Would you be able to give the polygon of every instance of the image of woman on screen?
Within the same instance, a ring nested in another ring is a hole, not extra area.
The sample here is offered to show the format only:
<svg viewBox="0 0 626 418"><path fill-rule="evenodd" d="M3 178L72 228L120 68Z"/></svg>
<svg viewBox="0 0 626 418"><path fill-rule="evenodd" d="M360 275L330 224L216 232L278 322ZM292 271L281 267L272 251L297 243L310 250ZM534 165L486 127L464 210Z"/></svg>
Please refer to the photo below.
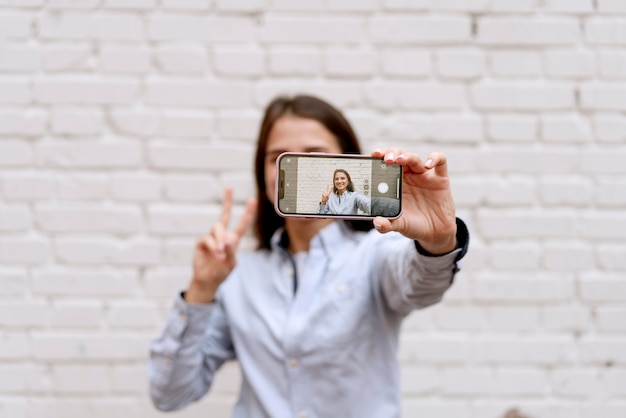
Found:
<svg viewBox="0 0 626 418"><path fill-rule="evenodd" d="M333 186L328 185L326 189L323 191L317 214L346 215L357 215L359 208L364 215L370 215L370 198L364 196L354 191L354 186L348 172L343 169L336 169L333 174Z"/></svg>

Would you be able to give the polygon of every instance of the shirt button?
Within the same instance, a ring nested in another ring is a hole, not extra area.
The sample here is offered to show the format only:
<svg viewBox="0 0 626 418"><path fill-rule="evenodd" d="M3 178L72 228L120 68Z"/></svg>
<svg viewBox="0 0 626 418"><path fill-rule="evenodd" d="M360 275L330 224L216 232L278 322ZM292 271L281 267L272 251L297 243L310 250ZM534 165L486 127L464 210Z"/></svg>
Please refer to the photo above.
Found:
<svg viewBox="0 0 626 418"><path fill-rule="evenodd" d="M305 411L301 411L300 413L299 411L298 417L301 418L305 418L307 417L307 413Z"/></svg>
<svg viewBox="0 0 626 418"><path fill-rule="evenodd" d="M290 359L289 363L291 367L297 367L298 365L298 360L294 358Z"/></svg>

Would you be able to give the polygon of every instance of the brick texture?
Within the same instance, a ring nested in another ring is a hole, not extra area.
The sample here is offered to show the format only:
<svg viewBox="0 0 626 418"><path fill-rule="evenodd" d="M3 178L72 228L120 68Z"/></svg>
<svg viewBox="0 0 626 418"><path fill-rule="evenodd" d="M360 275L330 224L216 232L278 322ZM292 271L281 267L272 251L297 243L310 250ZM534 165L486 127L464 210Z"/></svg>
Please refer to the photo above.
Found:
<svg viewBox="0 0 626 418"><path fill-rule="evenodd" d="M254 146L263 106L276 95L302 92L320 95L345 110L365 148L396 145L421 154L446 152L458 212L471 227L472 247L451 291L440 305L410 315L404 323L400 350L403 416L450 418L626 418L626 1L622 0L321 0L307 2L255 0L0 0L0 418L159 417L147 398L145 367L148 343L158 333L176 292L188 284L193 243L218 219L224 186L234 186L235 218L254 191L252 172ZM176 416L229 418L241 380L237 363L229 363L218 373L212 393ZM251 235L242 242L242 252L255 247Z"/></svg>

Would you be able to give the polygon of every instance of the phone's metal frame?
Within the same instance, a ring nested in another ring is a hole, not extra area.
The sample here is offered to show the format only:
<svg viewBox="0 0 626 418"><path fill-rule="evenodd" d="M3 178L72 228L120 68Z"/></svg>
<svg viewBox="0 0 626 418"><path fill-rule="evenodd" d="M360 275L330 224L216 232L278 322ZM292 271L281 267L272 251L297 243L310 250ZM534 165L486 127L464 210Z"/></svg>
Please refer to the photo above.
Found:
<svg viewBox="0 0 626 418"><path fill-rule="evenodd" d="M333 219L362 220L372 220L379 216L351 215L308 214L297 214L285 213L280 210L279 205L280 179L280 160L288 156L301 157L313 157L336 158L365 159L377 161L385 161L381 158L375 158L367 155L357 154L339 154L312 152L310 153L288 152L284 152L277 157L276 164L276 178L274 202L274 207L277 214L282 217L287 218L310 218ZM391 217L384 217L391 220L399 218L402 214L402 187L403 179L401 170L399 189L399 210L398 215Z"/></svg>

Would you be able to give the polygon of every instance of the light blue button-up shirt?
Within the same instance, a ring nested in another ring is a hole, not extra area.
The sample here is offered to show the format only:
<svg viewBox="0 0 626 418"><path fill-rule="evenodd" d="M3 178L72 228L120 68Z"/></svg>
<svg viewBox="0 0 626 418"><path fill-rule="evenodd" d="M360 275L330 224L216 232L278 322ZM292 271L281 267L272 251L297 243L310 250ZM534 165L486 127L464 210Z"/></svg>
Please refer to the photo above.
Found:
<svg viewBox="0 0 626 418"><path fill-rule="evenodd" d="M358 214L358 208L366 215L370 215L370 198L355 192L345 191L340 195L335 192L331 193L326 203L322 205L320 203L318 210L318 214L354 215Z"/></svg>
<svg viewBox="0 0 626 418"><path fill-rule="evenodd" d="M180 409L206 394L219 367L227 360L239 360L243 376L239 398L233 410L234 418L276 418L305 416L309 418L365 417L382 418L398 417L400 405L399 370L396 355L401 321L411 310L428 306L439 301L452 282L460 249L441 257L430 257L418 254L414 242L396 233L354 232L340 220L326 227L311 241L309 252L297 257L302 267L296 268L296 260L279 244L282 230L273 236L271 251L263 250L240 256L236 267L220 287L214 304L187 304L181 296L177 298L163 333L150 347L149 374L151 396L155 405L162 410Z"/></svg>

